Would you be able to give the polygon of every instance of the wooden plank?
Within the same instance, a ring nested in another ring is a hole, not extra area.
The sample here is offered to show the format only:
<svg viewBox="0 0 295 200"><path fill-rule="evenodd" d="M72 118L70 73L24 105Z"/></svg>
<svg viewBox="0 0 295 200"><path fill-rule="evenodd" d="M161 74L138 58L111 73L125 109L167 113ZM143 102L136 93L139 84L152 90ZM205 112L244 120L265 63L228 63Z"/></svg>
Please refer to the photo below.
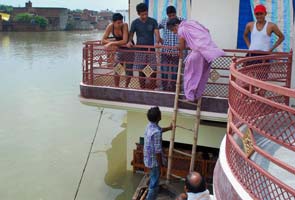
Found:
<svg viewBox="0 0 295 200"><path fill-rule="evenodd" d="M186 153L183 151L178 150L174 149L173 151L182 155L189 157L193 156L192 155L188 153Z"/></svg>
<svg viewBox="0 0 295 200"><path fill-rule="evenodd" d="M148 175L144 175L137 188L132 198L132 200L140 200L141 197L147 189L148 185L147 184L149 180L149 179Z"/></svg>

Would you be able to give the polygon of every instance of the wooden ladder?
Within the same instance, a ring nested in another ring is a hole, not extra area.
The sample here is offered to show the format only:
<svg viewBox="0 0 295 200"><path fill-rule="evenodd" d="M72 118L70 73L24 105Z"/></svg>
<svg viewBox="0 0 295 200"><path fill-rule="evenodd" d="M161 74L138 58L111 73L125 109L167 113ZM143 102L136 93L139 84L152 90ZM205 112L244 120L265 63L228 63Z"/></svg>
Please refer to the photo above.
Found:
<svg viewBox="0 0 295 200"><path fill-rule="evenodd" d="M167 179L167 183L169 183L171 179L171 177L182 179L183 178L171 173L172 169L173 159L173 153L178 153L184 156L190 157L191 158L190 163L190 168L189 170L190 172L194 170L195 159L197 142L198 140L198 133L200 121L201 99L201 98L195 102L192 102L184 100L179 98L180 94L182 70L183 60L179 58L178 69L176 86L176 90L174 104L173 115L172 122L173 128L171 132L171 136L170 141L168 158ZM195 105L196 107L195 124L194 129L190 129L179 125L177 125L178 107L179 102L187 103L188 104ZM175 149L174 147L176 128L180 128L188 131L193 132L193 139L192 150L191 154Z"/></svg>

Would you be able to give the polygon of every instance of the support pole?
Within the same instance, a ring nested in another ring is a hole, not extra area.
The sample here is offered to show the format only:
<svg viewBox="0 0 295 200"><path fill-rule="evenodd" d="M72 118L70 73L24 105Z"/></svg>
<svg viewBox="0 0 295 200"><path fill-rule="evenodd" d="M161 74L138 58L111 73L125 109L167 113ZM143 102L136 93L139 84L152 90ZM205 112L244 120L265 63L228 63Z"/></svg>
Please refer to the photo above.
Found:
<svg viewBox="0 0 295 200"><path fill-rule="evenodd" d="M171 176L171 172L173 156L174 143L175 137L176 126L178 107L178 102L180 90L181 82L180 84L181 80L182 64L183 60L181 59L179 59L178 68L177 79L176 86L176 90L174 104L173 115L172 120L173 128L171 132L171 135L169 149L168 159L167 178L167 183L169 183Z"/></svg>
<svg viewBox="0 0 295 200"><path fill-rule="evenodd" d="M197 146L198 136L200 121L201 104L201 96L200 99L198 99L196 111L195 125L194 132L194 137L192 149L191 159L190 168L190 172L194 171L195 159L196 152Z"/></svg>

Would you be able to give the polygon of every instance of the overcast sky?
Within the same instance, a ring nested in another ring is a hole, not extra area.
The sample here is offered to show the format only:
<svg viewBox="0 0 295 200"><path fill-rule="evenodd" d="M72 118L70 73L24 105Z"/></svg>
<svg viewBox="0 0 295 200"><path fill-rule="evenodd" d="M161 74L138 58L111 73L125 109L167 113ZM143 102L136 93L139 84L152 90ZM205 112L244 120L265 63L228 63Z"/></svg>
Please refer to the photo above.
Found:
<svg viewBox="0 0 295 200"><path fill-rule="evenodd" d="M107 9L107 8L112 10L123 9L127 9L128 7L128 0L31 0L32 4L33 2L33 7L63 7L71 9L85 9L83 8L94 10L103 10ZM25 6L25 2L29 1L27 0L0 0L0 4L11 5L17 7L23 7Z"/></svg>

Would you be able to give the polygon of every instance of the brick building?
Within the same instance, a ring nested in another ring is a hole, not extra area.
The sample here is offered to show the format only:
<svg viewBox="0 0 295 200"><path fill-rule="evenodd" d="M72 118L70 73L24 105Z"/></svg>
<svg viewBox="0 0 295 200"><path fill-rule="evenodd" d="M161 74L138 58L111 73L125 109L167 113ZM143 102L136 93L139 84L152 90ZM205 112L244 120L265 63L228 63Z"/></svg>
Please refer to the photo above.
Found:
<svg viewBox="0 0 295 200"><path fill-rule="evenodd" d="M2 20L2 16L0 14L0 31L4 30L3 29Z"/></svg>
<svg viewBox="0 0 295 200"><path fill-rule="evenodd" d="M68 10L67 8L63 8L39 7L33 7L31 1L28 1L25 5L25 7L14 7L13 9L12 16L16 16L17 14L24 13L29 13L37 15L42 16L48 19L47 31L48 30L65 30L67 24L68 18Z"/></svg>
<svg viewBox="0 0 295 200"><path fill-rule="evenodd" d="M102 10L104 11L100 11L98 14L99 16L97 24L97 29L104 30L107 26L110 22L111 24L112 18L113 12L112 12L109 10Z"/></svg>

